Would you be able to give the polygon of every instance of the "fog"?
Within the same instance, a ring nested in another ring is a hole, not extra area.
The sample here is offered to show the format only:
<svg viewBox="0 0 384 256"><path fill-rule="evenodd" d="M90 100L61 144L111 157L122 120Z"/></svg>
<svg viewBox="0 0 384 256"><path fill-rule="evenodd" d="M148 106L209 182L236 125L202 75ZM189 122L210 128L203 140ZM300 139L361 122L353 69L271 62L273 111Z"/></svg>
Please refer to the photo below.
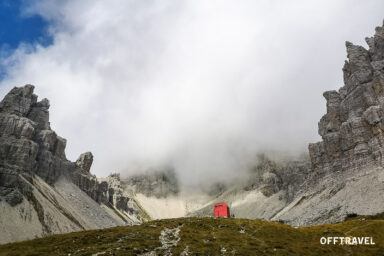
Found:
<svg viewBox="0 0 384 256"><path fill-rule="evenodd" d="M229 179L246 170L258 153L265 152L293 157L307 150L308 143L318 141L317 123L325 111L324 91L338 89L342 84L342 66L346 58L345 41L365 45L364 38L373 35L375 26L382 25L384 2L380 0L360 1L341 0L337 1L288 1L214 0L166 1L88 0L80 1L43 0L26 2L22 15L40 15L51 22L49 32L53 37L53 44L46 47L22 44L10 57L0 59L0 64L6 74L0 85L1 98L10 88L28 83L36 85L35 93L51 101L50 116L51 126L59 135L67 139L66 157L73 161L83 152L92 151L95 157L91 172L99 176L105 176L112 172L130 173L172 164L184 183L195 183L206 180Z"/></svg>

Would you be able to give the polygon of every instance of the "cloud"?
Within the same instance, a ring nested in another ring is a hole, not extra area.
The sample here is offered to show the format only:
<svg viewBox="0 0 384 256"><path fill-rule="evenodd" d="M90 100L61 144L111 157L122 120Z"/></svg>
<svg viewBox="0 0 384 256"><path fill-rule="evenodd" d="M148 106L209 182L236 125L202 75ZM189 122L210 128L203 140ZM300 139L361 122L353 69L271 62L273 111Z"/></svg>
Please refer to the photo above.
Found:
<svg viewBox="0 0 384 256"><path fill-rule="evenodd" d="M346 57L344 46L345 39L362 45L364 37L373 34L374 27L381 24L384 3L380 1L270 1L230 0L158 1L94 0L74 1L43 0L33 2L24 8L25 15L39 14L49 21L53 44L47 47L35 45L32 52L28 46L21 46L11 57L0 60L6 74L0 85L0 92L3 96L11 87L31 83L36 85L36 94L51 99L51 124L58 134L68 139L67 156L74 161L81 152L90 150L96 155L92 172L101 177L115 171L133 172L146 167L172 163L185 183L233 176L244 169L259 151L271 151L294 155L305 150L309 142L317 141L317 122L326 110L322 92L331 89L338 89L342 84L341 68Z"/></svg>

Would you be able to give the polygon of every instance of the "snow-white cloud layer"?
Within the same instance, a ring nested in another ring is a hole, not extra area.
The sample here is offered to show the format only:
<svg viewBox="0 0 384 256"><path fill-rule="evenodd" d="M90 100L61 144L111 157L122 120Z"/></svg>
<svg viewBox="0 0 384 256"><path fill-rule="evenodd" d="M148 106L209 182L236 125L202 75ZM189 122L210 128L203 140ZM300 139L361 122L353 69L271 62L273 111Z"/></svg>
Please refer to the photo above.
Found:
<svg viewBox="0 0 384 256"><path fill-rule="evenodd" d="M168 0L160 1L138 0L82 0L43 0L33 2L24 8L24 15L39 14L51 22L50 32L54 39L53 44L47 47L23 45L9 58L0 60L8 75L0 83L1 98L11 87L30 83L35 85L37 95L51 99L51 126L61 136L67 138L67 157L73 161L83 151L92 151L96 157L92 172L101 177L115 171L132 171L160 164L171 163L185 182L195 182L206 179L231 177L240 171L261 151L275 151L292 154L306 150L307 144L317 140L317 122L325 111L325 104L321 92L331 89L338 89L342 84L341 68L346 57L344 44L345 40L364 45L364 37L372 35L376 26L381 24L383 18L384 2L380 0L361 1L339 0L314 1L192 0Z"/></svg>

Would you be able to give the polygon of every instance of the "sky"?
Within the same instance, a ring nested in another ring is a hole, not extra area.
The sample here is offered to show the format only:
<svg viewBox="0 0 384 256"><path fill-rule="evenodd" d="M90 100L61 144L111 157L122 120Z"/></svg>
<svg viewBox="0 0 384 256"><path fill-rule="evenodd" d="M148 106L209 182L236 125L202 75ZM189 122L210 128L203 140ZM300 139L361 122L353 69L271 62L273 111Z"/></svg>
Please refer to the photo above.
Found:
<svg viewBox="0 0 384 256"><path fill-rule="evenodd" d="M75 161L82 152L91 151L95 157L91 172L99 176L105 176L112 172L133 173L172 165L184 183L198 183L202 181L230 179L246 171L260 153L294 158L307 150L308 143L318 141L317 124L326 109L322 93L327 90L336 90L342 86L342 67L346 57L345 40L365 46L364 37L374 35L374 28L382 24L383 18L384 2L380 0L359 1L355 0L324 1L298 0L210 0L113 0L109 1L95 0L36 0L32 1L2 1L0 8L0 98L4 96L12 87L33 84L39 99L47 98L51 101L50 116L51 127L62 137L67 139L66 155L69 160Z"/></svg>
<svg viewBox="0 0 384 256"><path fill-rule="evenodd" d="M49 24L44 18L37 14L26 15L20 11L22 4L21 0L4 0L0 2L0 57L3 58L8 57L18 48L20 44L25 44L34 45L38 44L46 47L52 43L52 36L47 32ZM2 79L5 74L3 68L0 72L0 79Z"/></svg>

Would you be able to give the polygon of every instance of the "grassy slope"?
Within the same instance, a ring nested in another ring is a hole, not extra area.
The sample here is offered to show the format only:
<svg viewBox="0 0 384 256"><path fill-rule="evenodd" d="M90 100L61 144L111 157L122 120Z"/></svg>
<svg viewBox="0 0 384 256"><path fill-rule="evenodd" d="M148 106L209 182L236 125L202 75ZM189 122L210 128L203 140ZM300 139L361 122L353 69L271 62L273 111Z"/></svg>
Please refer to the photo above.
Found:
<svg viewBox="0 0 384 256"><path fill-rule="evenodd" d="M135 255L151 251L161 246L159 239L160 233L165 227L170 228L180 227L180 242L172 249L173 255L179 255L188 247L189 255L307 255L384 255L384 214L373 217L359 217L351 218L342 223L296 228L280 223L258 220L236 219L188 218L161 220L148 222L139 226L129 226L79 232L60 235L55 235L44 238L4 245L0 245L0 255L90 255L100 252L105 252L105 255ZM353 246L329 245L321 245L319 241L321 236L372 236L376 245L372 246L364 245ZM165 253L160 249L156 249L157 254Z"/></svg>

